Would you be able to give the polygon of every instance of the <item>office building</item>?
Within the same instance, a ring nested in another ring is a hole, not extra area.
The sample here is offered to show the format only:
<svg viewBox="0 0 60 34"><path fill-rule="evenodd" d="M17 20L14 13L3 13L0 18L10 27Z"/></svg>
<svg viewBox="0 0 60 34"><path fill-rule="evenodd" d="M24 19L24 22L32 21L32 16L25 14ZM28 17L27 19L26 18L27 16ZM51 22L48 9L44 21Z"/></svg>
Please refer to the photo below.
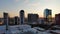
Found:
<svg viewBox="0 0 60 34"><path fill-rule="evenodd" d="M19 24L18 20L18 16L15 16L14 19L14 24L17 25Z"/></svg>
<svg viewBox="0 0 60 34"><path fill-rule="evenodd" d="M39 24L44 24L44 18L40 17L39 22Z"/></svg>
<svg viewBox="0 0 60 34"><path fill-rule="evenodd" d="M23 24L24 22L24 10L21 10L20 13L20 24Z"/></svg>
<svg viewBox="0 0 60 34"><path fill-rule="evenodd" d="M45 9L44 12L44 19L46 23L47 24L51 22L52 22L52 10L48 9Z"/></svg>
<svg viewBox="0 0 60 34"><path fill-rule="evenodd" d="M28 24L38 23L38 18L39 18L38 14L28 14Z"/></svg>
<svg viewBox="0 0 60 34"><path fill-rule="evenodd" d="M56 25L60 25L60 14L56 14L55 17L55 23Z"/></svg>

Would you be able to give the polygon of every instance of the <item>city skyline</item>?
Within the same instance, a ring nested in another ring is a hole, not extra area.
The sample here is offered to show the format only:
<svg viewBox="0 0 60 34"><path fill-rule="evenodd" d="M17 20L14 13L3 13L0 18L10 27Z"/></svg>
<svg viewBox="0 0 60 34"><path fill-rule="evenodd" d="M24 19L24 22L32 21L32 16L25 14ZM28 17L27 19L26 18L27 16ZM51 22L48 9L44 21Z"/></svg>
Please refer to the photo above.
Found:
<svg viewBox="0 0 60 34"><path fill-rule="evenodd" d="M18 16L19 16L19 11L23 9L25 12L25 17L26 17L28 13L36 13L40 16L38 17L43 17L44 15L44 9L46 9L47 8L52 10L52 15L54 18L55 14L56 14L60 13L60 9L59 11L60 7L58 6L60 6L59 2L60 3L59 1L60 1L60 0L4 0L0 0L0 17L4 16L3 15L2 16L3 12L8 12L11 17Z"/></svg>

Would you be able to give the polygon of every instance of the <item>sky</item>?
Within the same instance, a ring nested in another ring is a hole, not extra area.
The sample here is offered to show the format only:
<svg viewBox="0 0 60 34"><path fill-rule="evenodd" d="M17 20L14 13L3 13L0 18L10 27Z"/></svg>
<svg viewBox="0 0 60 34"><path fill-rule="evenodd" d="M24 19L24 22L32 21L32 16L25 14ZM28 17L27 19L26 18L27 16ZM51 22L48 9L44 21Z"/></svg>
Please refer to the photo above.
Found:
<svg viewBox="0 0 60 34"><path fill-rule="evenodd" d="M32 13L35 14L35 13L39 15L39 17L44 17L44 9L46 9L47 8L52 10L52 15L54 18L55 14L56 14L60 13L60 0L0 0L0 17L3 17L3 12L5 12L9 13L9 15L10 17L19 16L19 12L20 10L24 10L25 12L25 16L26 18L28 13Z"/></svg>

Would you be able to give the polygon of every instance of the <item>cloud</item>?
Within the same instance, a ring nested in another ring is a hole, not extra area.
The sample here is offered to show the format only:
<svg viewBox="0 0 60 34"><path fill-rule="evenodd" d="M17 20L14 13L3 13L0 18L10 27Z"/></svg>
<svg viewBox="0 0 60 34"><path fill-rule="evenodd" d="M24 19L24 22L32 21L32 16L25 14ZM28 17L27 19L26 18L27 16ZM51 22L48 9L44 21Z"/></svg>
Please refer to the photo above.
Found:
<svg viewBox="0 0 60 34"><path fill-rule="evenodd" d="M20 0L16 0L14 1L18 1Z"/></svg>
<svg viewBox="0 0 60 34"><path fill-rule="evenodd" d="M29 0L24 0L24 3L29 3Z"/></svg>
<svg viewBox="0 0 60 34"><path fill-rule="evenodd" d="M15 0L13 1L18 2L20 0Z"/></svg>
<svg viewBox="0 0 60 34"><path fill-rule="evenodd" d="M39 3L32 3L29 5L34 6L39 6L41 4Z"/></svg>
<svg viewBox="0 0 60 34"><path fill-rule="evenodd" d="M28 0L14 0L15 2L19 2L19 1L23 3L28 3L30 1Z"/></svg>

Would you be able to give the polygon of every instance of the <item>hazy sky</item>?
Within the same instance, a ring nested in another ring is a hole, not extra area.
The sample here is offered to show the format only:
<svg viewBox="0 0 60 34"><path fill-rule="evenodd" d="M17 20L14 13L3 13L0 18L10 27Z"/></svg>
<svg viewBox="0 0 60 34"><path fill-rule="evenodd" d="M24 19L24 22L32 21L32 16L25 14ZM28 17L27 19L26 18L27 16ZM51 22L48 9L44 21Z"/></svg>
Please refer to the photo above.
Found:
<svg viewBox="0 0 60 34"><path fill-rule="evenodd" d="M4 16L3 15L3 12L8 12L11 17L15 16L19 16L19 12L21 9L25 10L25 15L26 17L28 13L35 13L39 14L40 17L43 17L44 8L45 10L47 8L52 10L52 14L54 18L54 15L60 13L60 0L0 0L0 17Z"/></svg>

